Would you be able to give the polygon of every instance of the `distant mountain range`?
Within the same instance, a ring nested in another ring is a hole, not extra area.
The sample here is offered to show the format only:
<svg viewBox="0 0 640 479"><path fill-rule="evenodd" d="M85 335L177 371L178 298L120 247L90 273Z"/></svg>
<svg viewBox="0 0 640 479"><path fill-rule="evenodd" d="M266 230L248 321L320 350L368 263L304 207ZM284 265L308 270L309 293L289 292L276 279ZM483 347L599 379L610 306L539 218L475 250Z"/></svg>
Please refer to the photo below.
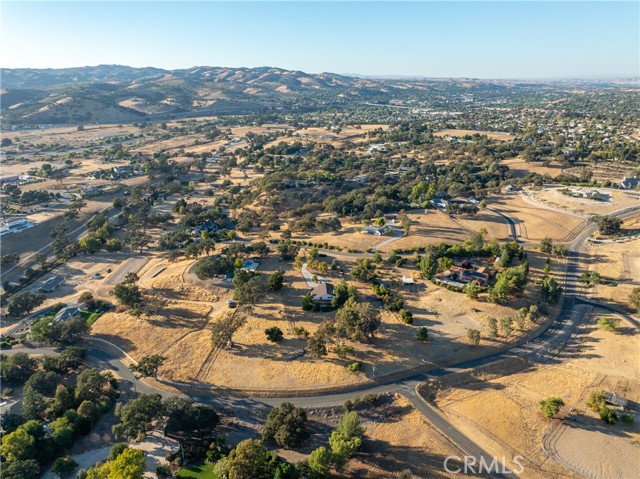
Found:
<svg viewBox="0 0 640 479"><path fill-rule="evenodd" d="M138 68L116 65L98 65L100 66L58 69L1 69L1 113L3 125L36 124L75 124L115 122L119 123L190 115L239 113L283 109L311 109L352 103L379 102L384 103L394 99L414 99L443 98L443 94L457 93L466 95L478 93L500 95L513 87L532 88L537 84L464 79L450 80L403 78L367 78L329 73L312 74L272 67L248 68L201 67L176 70L167 70L149 67Z"/></svg>
<svg viewBox="0 0 640 479"><path fill-rule="evenodd" d="M307 97L311 102L343 95L357 95L363 92L365 96L376 95L380 82L328 73L314 74L268 67L252 68L197 67L181 70L166 70L155 68L137 68L115 65L99 65L101 66L59 69L1 69L2 89L1 93L2 115L4 124L35 123L59 123L118 122L135 121L145 118L189 113L254 111L286 104L300 97Z"/></svg>

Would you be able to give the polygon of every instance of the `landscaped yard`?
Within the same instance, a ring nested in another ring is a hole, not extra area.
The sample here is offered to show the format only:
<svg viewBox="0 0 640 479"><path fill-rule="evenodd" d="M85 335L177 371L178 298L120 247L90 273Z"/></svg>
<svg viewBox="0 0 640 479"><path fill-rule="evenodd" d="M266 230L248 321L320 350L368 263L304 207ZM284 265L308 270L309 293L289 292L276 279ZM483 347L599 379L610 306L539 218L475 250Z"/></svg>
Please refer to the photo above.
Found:
<svg viewBox="0 0 640 479"><path fill-rule="evenodd" d="M207 462L202 463L183 468L177 473L177 478L182 479L210 479L213 475L213 463Z"/></svg>

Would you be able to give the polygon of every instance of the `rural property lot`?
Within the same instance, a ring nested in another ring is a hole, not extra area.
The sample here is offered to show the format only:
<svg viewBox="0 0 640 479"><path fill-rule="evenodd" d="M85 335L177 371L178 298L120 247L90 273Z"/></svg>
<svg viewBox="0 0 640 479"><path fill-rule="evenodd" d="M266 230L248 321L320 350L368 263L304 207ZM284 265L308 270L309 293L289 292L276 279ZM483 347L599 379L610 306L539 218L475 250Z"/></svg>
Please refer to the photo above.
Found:
<svg viewBox="0 0 640 479"><path fill-rule="evenodd" d="M640 204L640 192L609 189L610 188L597 188L597 191L607 196L607 201L598 201L586 198L577 198L563 194L561 191L567 187L546 187L541 189L536 189L528 188L526 191L526 198L533 205L538 205L544 207L548 207L573 213L577 213L585 215L605 215L621 209ZM585 191L589 188L583 188Z"/></svg>
<svg viewBox="0 0 640 479"><path fill-rule="evenodd" d="M110 285L115 285L122 282L125 278L128 273L137 273L145 265L149 258L141 257L143 258L137 257L139 258L130 258L125 261L105 279L105 284Z"/></svg>
<svg viewBox="0 0 640 479"><path fill-rule="evenodd" d="M575 409L577 422L567 421L569 434L556 444L560 457L589 477L634 477L629 474L635 466L624 459L639 455L640 428L637 422L631 427L618 423L614 426L607 426L586 408L586 401L591 390L603 389L622 395L632 401L640 401L640 372L637 361L627 359L637 357L640 339L624 321L618 334L602 331L595 322L602 314L597 310L582 306L589 319L581 327L579 336L574 339L557 358L556 364L532 367L521 372L490 381L472 384L446 391L438 398L438 404L453 422L484 448L494 454L511 456L518 453L526 458L524 478L565 477L566 470L548 460L541 447L543 437L551 421L544 418L538 408L538 401L549 396L560 396L567 405L560 414L565 416L571 407ZM609 444L606 459L595 450ZM583 454L592 450L595 454Z"/></svg>
<svg viewBox="0 0 640 479"><path fill-rule="evenodd" d="M495 131L468 130L460 129L446 129L434 133L434 136L441 137L459 137L477 135L485 135L490 138L496 140L507 141L511 140L515 137L512 133Z"/></svg>
<svg viewBox="0 0 640 479"><path fill-rule="evenodd" d="M618 281L617 285L599 284L588 290L592 296L606 300L611 300L626 307L629 296L634 288L640 286L640 238L629 242L619 243L590 243L589 249L592 259L590 266L590 270L597 272L602 276L613 279Z"/></svg>
<svg viewBox="0 0 640 479"><path fill-rule="evenodd" d="M540 162L526 162L522 157L515 157L503 160L500 163L509 167L510 171L514 178L521 178L526 176L531 173L534 173L542 175L547 175L551 177L555 177L563 172L561 165L555 164L549 166L545 166Z"/></svg>
<svg viewBox="0 0 640 479"><path fill-rule="evenodd" d="M577 215L548 209L542 209L527 202L518 193L506 193L499 197L492 197L489 202L489 207L497 209L516 220L516 227L522 240L539 241L547 236L556 241L567 241L573 238L583 227L585 219Z"/></svg>
<svg viewBox="0 0 640 479"><path fill-rule="evenodd" d="M396 313L383 312L380 330L371 344L349 343L357 349L353 358L340 358L332 351L326 359L317 359L308 354L301 354L307 342L293 334L293 327L303 327L312 334L322 322L333 318L336 312L304 312L299 302L309 288L300 271L291 269L291 264L272 257L260 260L259 272L265 276L280 268L285 269L285 286L281 292L268 294L247 316L233 337L233 347L213 353L210 326L236 311L227 307L226 302L232 295L231 285L216 280L200 281L190 273L194 260L169 263L159 258L147 264L140 273L140 285L167 300L160 313L151 317L134 318L126 313L108 313L95 323L92 333L114 342L138 359L145 354L162 354L168 358L160 370L161 376L170 380L203 382L230 388L283 390L288 389L318 388L369 382L376 377L413 367L433 365L469 357L482 351L469 346L465 338L467 328L483 329L486 316L513 316L513 309L487 302L478 303L459 293L452 292L422 281L402 293L407 305L414 314L414 324L404 324ZM346 270L353 266L356 258L340 253L327 252L326 262L335 260ZM284 339L277 344L267 341L264 330L277 325L284 333ZM401 269L394 269L381 278L386 282L397 280L411 272ZM427 326L431 339L427 344L415 340L416 332L423 326ZM354 358L363 362L362 372L354 374L345 367ZM343 276L337 271L331 270L325 275L334 284ZM372 294L364 284L354 283L358 287L360 297L365 298ZM498 339L482 343L487 347L501 347L504 341ZM510 340L517 338L536 325L529 324L525 331L515 330ZM539 267L532 256L532 269ZM167 268L153 278L162 267Z"/></svg>
<svg viewBox="0 0 640 479"><path fill-rule="evenodd" d="M383 422L368 425L363 442L363 449L367 452L366 456L360 454L350 461L341 477L357 479L375 479L397 477L402 470L410 470L414 479L451 478L457 477L445 471L443 465L447 456L460 454L459 450L443 436L402 396L396 396Z"/></svg>

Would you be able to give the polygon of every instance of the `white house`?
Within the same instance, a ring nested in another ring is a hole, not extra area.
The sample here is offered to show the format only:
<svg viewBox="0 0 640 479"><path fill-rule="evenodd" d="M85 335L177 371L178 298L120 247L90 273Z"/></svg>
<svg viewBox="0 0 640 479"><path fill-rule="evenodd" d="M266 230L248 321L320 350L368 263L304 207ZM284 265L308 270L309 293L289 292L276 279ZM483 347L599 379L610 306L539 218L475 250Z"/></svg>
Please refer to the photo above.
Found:
<svg viewBox="0 0 640 479"><path fill-rule="evenodd" d="M388 231L388 227L386 226L379 227L371 226L366 226L362 228L362 232L367 234L371 234L379 236L385 235Z"/></svg>
<svg viewBox="0 0 640 479"><path fill-rule="evenodd" d="M311 299L318 302L323 303L327 303L332 301L334 297L334 287L329 283L321 283L314 287L311 291Z"/></svg>

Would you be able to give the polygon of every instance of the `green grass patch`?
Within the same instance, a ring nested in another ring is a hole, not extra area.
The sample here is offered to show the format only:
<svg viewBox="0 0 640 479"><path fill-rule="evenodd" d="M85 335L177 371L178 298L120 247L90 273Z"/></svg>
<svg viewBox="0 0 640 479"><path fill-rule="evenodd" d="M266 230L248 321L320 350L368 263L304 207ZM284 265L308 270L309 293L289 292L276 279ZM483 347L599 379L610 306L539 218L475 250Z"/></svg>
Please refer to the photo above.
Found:
<svg viewBox="0 0 640 479"><path fill-rule="evenodd" d="M80 311L80 316L85 320L86 324L90 326L100 317L102 313L98 312L86 311Z"/></svg>
<svg viewBox="0 0 640 479"><path fill-rule="evenodd" d="M182 479L210 479L213 475L213 463L203 462L204 463L196 464L182 469L177 473L177 478Z"/></svg>

